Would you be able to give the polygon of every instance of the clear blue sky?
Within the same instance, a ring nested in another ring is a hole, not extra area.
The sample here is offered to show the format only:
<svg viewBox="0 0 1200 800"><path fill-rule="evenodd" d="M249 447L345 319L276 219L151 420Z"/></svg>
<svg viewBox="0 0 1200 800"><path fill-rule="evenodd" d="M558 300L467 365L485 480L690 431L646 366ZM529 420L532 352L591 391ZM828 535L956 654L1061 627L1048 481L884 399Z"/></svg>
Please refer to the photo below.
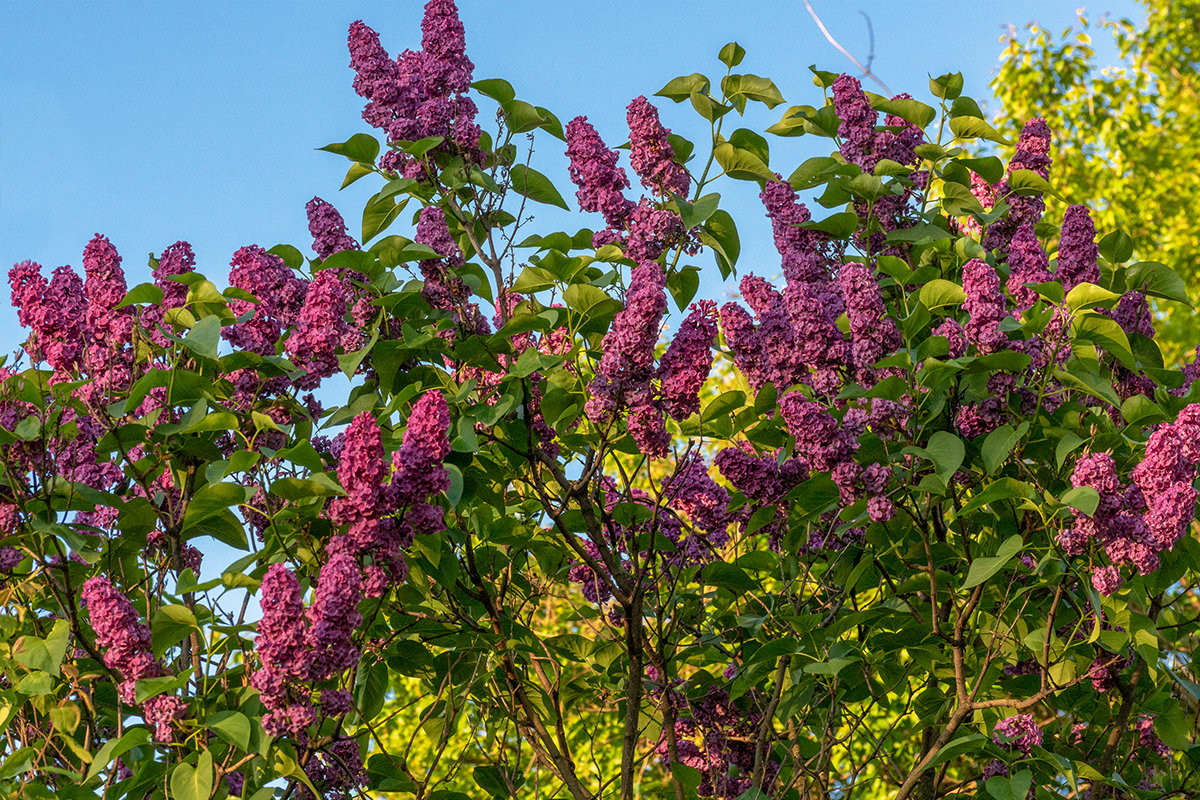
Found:
<svg viewBox="0 0 1200 800"><path fill-rule="evenodd" d="M136 2L66 3L0 1L0 268L30 258L50 269L63 263L79 266L82 248L97 230L110 237L123 255L131 285L147 279L146 255L182 238L193 242L200 268L223 285L232 252L244 244L291 243L309 252L304 203L317 193L341 208L353 231L357 229L370 178L339 194L345 160L313 149L363 130L360 99L353 93L345 41L347 25L360 17L378 31L389 52L419 47L422 2ZM543 2L459 0L476 78L505 77L521 98L552 109L563 122L586 113L612 146L625 140L624 107L637 94L650 95L676 74L717 73L716 50L737 39L749 52L740 70L773 77L789 104L822 102L806 66L853 72L854 68L822 38L800 1L786 2ZM893 89L927 99L927 74L962 71L967 93L984 101L1005 26L1036 19L1056 30L1074 23L1073 2L954 0L813 0L830 31L861 59L868 51L867 29L859 9L870 15L875 31L875 69ZM728 199L742 205L743 270L774 274L779 268L761 211L749 187ZM818 143L773 139L771 166L786 176ZM573 201L560 142L544 136L538 162ZM691 108L662 101L664 122L686 136L701 133ZM4 281L0 306L0 350L10 351L19 340ZM1141 17L1132 0L1105 0L1091 12ZM596 219L560 215L550 222L566 227L596 226ZM750 118L748 127L776 122L784 107ZM482 101L484 122L495 107ZM707 295L720 293L706 281Z"/></svg>

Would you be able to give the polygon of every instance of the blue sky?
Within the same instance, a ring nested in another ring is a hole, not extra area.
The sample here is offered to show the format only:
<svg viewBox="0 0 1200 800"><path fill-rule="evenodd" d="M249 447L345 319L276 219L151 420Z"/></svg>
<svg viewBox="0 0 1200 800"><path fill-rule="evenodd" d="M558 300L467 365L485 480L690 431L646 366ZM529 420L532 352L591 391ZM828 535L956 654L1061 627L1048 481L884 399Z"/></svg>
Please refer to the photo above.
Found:
<svg viewBox="0 0 1200 800"><path fill-rule="evenodd" d="M347 162L314 148L364 130L345 45L346 26L359 17L377 30L389 52L419 46L422 2L144 2L64 3L0 0L0 267L31 258L49 270L61 264L79 265L82 248L97 230L110 237L124 257L130 285L148 279L145 256L183 238L194 244L200 268L223 285L232 252L246 244L291 243L309 252L304 203L316 193L338 206L355 232L371 179L338 193ZM549 108L564 122L586 113L611 146L625 139L624 107L637 94L651 95L672 77L697 71L717 74L716 51L735 39L749 52L739 70L773 77L789 104L822 102L806 65L853 73L854 67L827 43L799 2L492 2L460 0L476 78L503 77L515 85L519 97ZM893 88L927 100L927 74L962 71L966 93L984 101L1005 28L1035 19L1056 31L1074 23L1075 4L1064 2L958 0L813 2L831 32L862 60L868 52L867 27L858 10L871 16L875 37L874 69ZM773 274L779 269L765 220L749 185L725 195L741 227L744 257L739 270ZM772 139L771 167L785 175L824 142ZM561 142L543 136L536 162L573 201ZM662 101L664 122L686 136L705 134L691 108ZM11 351L20 339L4 283L0 315L0 351ZM1106 0L1091 13L1141 16L1131 0ZM761 128L778 120L785 107L751 116L744 125ZM547 220L572 230L597 220L562 214ZM716 282L706 281L706 295L720 296ZM482 101L485 122L495 107ZM710 268L707 253L695 263Z"/></svg>

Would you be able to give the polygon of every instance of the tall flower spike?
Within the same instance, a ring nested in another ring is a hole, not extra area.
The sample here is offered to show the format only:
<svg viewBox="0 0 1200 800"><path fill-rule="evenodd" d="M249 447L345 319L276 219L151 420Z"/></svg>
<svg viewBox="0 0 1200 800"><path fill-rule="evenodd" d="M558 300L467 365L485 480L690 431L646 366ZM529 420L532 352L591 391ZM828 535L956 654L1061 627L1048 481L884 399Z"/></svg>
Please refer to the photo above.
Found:
<svg viewBox="0 0 1200 800"><path fill-rule="evenodd" d="M401 446L393 456L393 465L396 471L393 479L398 505L409 505L423 501L446 490L449 485L449 474L442 464L451 451L448 435L450 417L446 399L440 391L434 390L426 393L415 403L409 417Z"/></svg>
<svg viewBox="0 0 1200 800"><path fill-rule="evenodd" d="M190 273L194 270L195 256L189 243L185 241L178 241L164 249L158 261L158 265L154 270L154 280L156 285L164 291L163 307L169 308L180 307L185 303L188 289L187 285L169 278Z"/></svg>
<svg viewBox="0 0 1200 800"><path fill-rule="evenodd" d="M847 162L857 165L866 172L873 172L878 156L873 153L877 114L870 104L857 79L842 73L832 84L834 106L840 121L838 135L842 140L841 153Z"/></svg>
<svg viewBox="0 0 1200 800"><path fill-rule="evenodd" d="M343 217L332 205L318 197L314 197L306 205L309 231L314 240L313 249L321 259L326 259L335 253L347 250L360 250L359 244L348 234Z"/></svg>
<svg viewBox="0 0 1200 800"><path fill-rule="evenodd" d="M627 108L627 121L630 129L631 165L645 187L657 195L665 197L669 193L686 196L690 187L690 178L685 168L675 160L674 150L668 138L670 131L661 125L657 109L642 95L632 101Z"/></svg>
<svg viewBox="0 0 1200 800"><path fill-rule="evenodd" d="M1086 207L1082 205L1072 205L1067 208L1061 230L1055 278L1068 292L1082 282L1097 283L1100 277L1097 264L1098 248L1095 239L1095 231L1094 224Z"/></svg>
<svg viewBox="0 0 1200 800"><path fill-rule="evenodd" d="M582 211L602 213L609 228L616 230L622 229L635 204L623 195L622 190L631 186L623 168L617 166L618 154L606 146L593 126L588 123L586 116L579 116L568 123L565 133L568 144L566 154L570 160L569 173L571 180L577 187L576 197Z"/></svg>
<svg viewBox="0 0 1200 800"><path fill-rule="evenodd" d="M423 75L427 90L431 96L447 97L452 93L465 93L469 90L474 66L465 52L465 30L453 0L430 0L426 4L422 21L422 51L424 56Z"/></svg>
<svg viewBox="0 0 1200 800"><path fill-rule="evenodd" d="M677 420L682 420L700 410L699 391L710 372L713 361L712 347L717 333L717 313L715 303L709 300L702 300L692 305L691 312L681 325L679 330L660 360L658 369L663 407L667 414Z"/></svg>
<svg viewBox="0 0 1200 800"><path fill-rule="evenodd" d="M1016 307L1022 311L1031 307L1036 303L1039 295L1036 290L1024 284L1031 283L1042 283L1050 280L1049 265L1048 259L1037 238L1032 224L1027 222L1019 227L1011 240L1008 260L1010 272L1006 288L1016 301Z"/></svg>
<svg viewBox="0 0 1200 800"><path fill-rule="evenodd" d="M384 482L387 475L381 432L373 416L368 412L362 412L354 418L346 430L344 441L338 463L339 479L347 493L345 497L334 498L329 505L329 516L332 522L341 524L376 518L385 505L382 495Z"/></svg>

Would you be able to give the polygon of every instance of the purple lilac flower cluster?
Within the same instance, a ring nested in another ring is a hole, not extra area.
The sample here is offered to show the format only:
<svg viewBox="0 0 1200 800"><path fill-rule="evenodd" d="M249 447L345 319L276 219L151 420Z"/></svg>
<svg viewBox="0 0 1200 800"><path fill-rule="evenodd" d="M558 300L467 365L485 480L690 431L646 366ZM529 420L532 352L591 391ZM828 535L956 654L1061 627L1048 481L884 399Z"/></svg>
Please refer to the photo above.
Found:
<svg viewBox="0 0 1200 800"><path fill-rule="evenodd" d="M661 125L657 109L642 95L632 101L627 108L627 120L630 132L630 163L645 187L655 194L664 197L672 194L686 197L692 181L685 168L676 159L674 150L668 138L670 131Z"/></svg>
<svg viewBox="0 0 1200 800"><path fill-rule="evenodd" d="M1036 722L1031 714L1019 714L1000 721L993 730L993 741L997 744L1018 752L1026 758L1032 755L1033 747L1040 747L1043 743L1043 732Z"/></svg>
<svg viewBox="0 0 1200 800"><path fill-rule="evenodd" d="M1132 482L1126 485L1118 476L1115 461L1109 453L1091 453L1079 458L1071 477L1072 486L1094 488L1101 499L1094 515L1076 514L1073 526L1060 532L1056 538L1069 557L1082 556L1093 543L1101 547L1111 564L1093 567L1093 585L1105 595L1113 594L1121 585L1120 565L1131 565L1143 576L1158 569L1160 553L1171 549L1184 534L1195 515L1197 492L1193 485L1200 463L1200 404L1192 404L1181 411L1175 422L1160 425L1147 442L1144 459L1132 470Z"/></svg>
<svg viewBox="0 0 1200 800"><path fill-rule="evenodd" d="M653 687L650 692L657 697L666 694L665 701L674 708L676 719L673 727L662 731L655 747L655 753L669 769L673 762L672 750L679 762L700 772L700 782L696 790L698 797L736 798L754 787L753 777L755 762L754 734L762 716L760 711L739 709L733 703L727 690L717 685L709 687L704 695L696 699L687 698L675 687ZM770 757L764 767L763 786L769 786L781 768L778 762ZM658 679L657 670L651 670L651 679Z"/></svg>
<svg viewBox="0 0 1200 800"><path fill-rule="evenodd" d="M421 294L433 308L448 312L464 330L479 333L489 333L490 329L476 303L470 301L473 292L457 274L457 270L462 267L465 261L462 253L450 232L444 211L436 206L428 206L421 209L415 233L415 241L428 246L439 254L439 258L422 260L419 265L425 284Z"/></svg>
<svg viewBox="0 0 1200 800"><path fill-rule="evenodd" d="M320 385L321 381L339 371L338 351L350 353L362 346L362 334L346 320L349 303L346 282L331 269L320 272L308 285L303 305L298 316L296 326L285 342L285 351L296 366L304 369L306 374L295 380L295 385L302 389L313 389Z"/></svg>
<svg viewBox="0 0 1200 800"><path fill-rule="evenodd" d="M319 197L313 197L306 205L306 212L308 219L308 228L313 239L313 251L323 260L339 252L350 250L360 250L359 244L348 232L343 218L336 208Z"/></svg>
<svg viewBox="0 0 1200 800"><path fill-rule="evenodd" d="M714 462L724 478L750 501L741 520L744 531L752 515L762 509L773 509L772 520L764 526L772 549L779 549L787 529L787 495L797 486L809 477L807 466L800 458L793 457L781 462L775 454L758 455L746 444L742 446L726 447L717 453Z"/></svg>
<svg viewBox="0 0 1200 800"><path fill-rule="evenodd" d="M393 60L380 44L378 34L360 20L351 24L347 36L356 93L368 101L362 115L367 123L385 131L392 144L439 136L445 140L432 152L455 152L472 162L480 160L479 141L481 130L474 120L478 108L468 95L474 66L465 52L465 31L453 0L428 0L422 22L422 50L406 50ZM403 172L406 177L420 179L424 177L425 168L421 161L393 151L385 154L380 167Z"/></svg>
<svg viewBox="0 0 1200 800"><path fill-rule="evenodd" d="M1004 199L1010 207L1009 213L989 226L983 240L984 249L1006 254L1014 235L1025 224L1034 225L1041 219L1045 206L1044 198L1040 194L1024 195L1012 194L1009 178L1004 178L995 189L995 197ZM1009 173L1019 170L1032 170L1045 179L1049 177L1051 132L1042 118L1033 118L1025 124L1019 137L1015 153L1008 166Z"/></svg>
<svg viewBox="0 0 1200 800"><path fill-rule="evenodd" d="M96 645L103 653L105 666L119 674L122 680L118 685L118 693L122 702L134 705L136 682L142 679L163 676L166 672L161 662L152 655L150 644L150 628L139 621L139 616L127 598L106 577L96 576L83 583L80 595L87 610L96 636ZM154 727L156 741L172 742L171 724L186 717L187 705L183 699L172 695L159 695L142 702L142 713L148 724Z"/></svg>
<svg viewBox="0 0 1200 800"><path fill-rule="evenodd" d="M618 154L606 146L586 117L580 116L567 123L566 134L570 176L577 189L576 196L582 210L603 213L607 227L593 236L593 247L616 243L623 247L628 258L639 264L657 259L672 246L679 245L689 254L694 254L699 246L684 227L678 214L668 209L660 208L645 196L636 204L622 193L630 185L624 169L617 165ZM668 197L670 193L685 195L690 187L690 175L677 160L669 139L669 130L661 125L656 108L640 96L629 105L627 119L630 129L631 165L645 186L660 197Z"/></svg>
<svg viewBox="0 0 1200 800"><path fill-rule="evenodd" d="M1062 284L1064 291L1068 292L1081 283L1098 283L1100 276L1097 262L1098 254L1098 247L1095 241L1095 227L1087 208L1082 205L1071 205L1066 210L1060 234L1055 280Z"/></svg>

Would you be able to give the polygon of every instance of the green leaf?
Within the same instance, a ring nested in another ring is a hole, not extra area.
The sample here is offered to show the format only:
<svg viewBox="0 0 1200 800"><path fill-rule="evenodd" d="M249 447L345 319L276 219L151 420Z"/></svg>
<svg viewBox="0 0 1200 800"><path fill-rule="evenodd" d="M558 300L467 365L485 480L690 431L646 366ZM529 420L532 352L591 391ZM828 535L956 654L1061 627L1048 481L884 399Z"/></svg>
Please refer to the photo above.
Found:
<svg viewBox="0 0 1200 800"><path fill-rule="evenodd" d="M43 696L51 693L54 688L54 678L46 672L38 670L25 675L15 686L16 690L23 694L36 697Z"/></svg>
<svg viewBox="0 0 1200 800"><path fill-rule="evenodd" d="M716 193L710 193L696 200L694 204L688 202L682 198L677 198L676 203L684 228L689 230L703 224L717 211L720 200L720 195Z"/></svg>
<svg viewBox="0 0 1200 800"><path fill-rule="evenodd" d="M700 241L713 249L723 277L727 278L732 273L740 255L740 240L735 222L725 209L717 209L704 225L699 235Z"/></svg>
<svg viewBox="0 0 1200 800"><path fill-rule="evenodd" d="M537 202L560 207L565 210L570 210L568 205L551 181L545 175L522 164L515 164L510 169L513 190L522 195Z"/></svg>
<svg viewBox="0 0 1200 800"><path fill-rule="evenodd" d="M953 134L960 139L984 139L1004 145L1011 144L988 123L976 117L964 116L951 118L949 126Z"/></svg>
<svg viewBox="0 0 1200 800"><path fill-rule="evenodd" d="M1111 308L1115 302L1119 300L1121 295L1110 291L1094 284L1085 282L1077 285L1066 294L1065 302L1071 312L1097 307Z"/></svg>
<svg viewBox="0 0 1200 800"><path fill-rule="evenodd" d="M1184 281L1175 271L1166 265L1152 261L1142 261L1125 268L1125 282L1127 290L1135 290L1150 295L1183 303L1192 306Z"/></svg>
<svg viewBox="0 0 1200 800"><path fill-rule="evenodd" d="M957 162L974 172L990 184L997 184L1004 176L1004 166L1001 160L993 156L976 158L957 158Z"/></svg>
<svg viewBox="0 0 1200 800"><path fill-rule="evenodd" d="M512 101L515 97L515 90L509 82L503 79L495 78L476 81L470 85L481 94L493 99L502 104Z"/></svg>
<svg viewBox="0 0 1200 800"><path fill-rule="evenodd" d="M722 80L722 87L728 98L742 97L764 104L769 110L783 103L784 99L775 84L769 79L751 74L735 75L728 76Z"/></svg>
<svg viewBox="0 0 1200 800"><path fill-rule="evenodd" d="M207 721L207 727L225 740L244 751L248 750L250 745L251 723L245 715L237 711L225 710L216 713Z"/></svg>
<svg viewBox="0 0 1200 800"><path fill-rule="evenodd" d="M217 349L220 341L221 331L221 319L213 314L202 318L194 325L184 338L183 343L189 350L202 357L215 360L218 356Z"/></svg>
<svg viewBox="0 0 1200 800"><path fill-rule="evenodd" d="M931 437L926 452L935 466L935 470L945 485L949 485L953 475L961 465L965 456L965 447L962 440L957 436L945 431L937 431Z"/></svg>
<svg viewBox="0 0 1200 800"><path fill-rule="evenodd" d="M136 727L127 730L121 737L108 740L94 756L85 777L85 781L89 781L98 775L112 762L133 748L149 743L150 739L149 729L143 727Z"/></svg>
<svg viewBox="0 0 1200 800"><path fill-rule="evenodd" d="M730 177L741 180L774 180L774 174L758 155L750 151L738 148L730 142L724 142L714 147L713 156L717 162Z"/></svg>
<svg viewBox="0 0 1200 800"><path fill-rule="evenodd" d="M232 483L206 484L198 490L188 505L184 515L183 528L185 529L229 507L246 503L253 493L250 488Z"/></svg>
<svg viewBox="0 0 1200 800"><path fill-rule="evenodd" d="M715 398L704 407L701 416L701 422L707 422L722 416L730 416L734 411L743 407L747 396L741 391L737 390L725 391Z"/></svg>
<svg viewBox="0 0 1200 800"><path fill-rule="evenodd" d="M954 100L951 106L950 113L952 117L961 116L971 116L983 119L985 116L976 101L968 97L959 97ZM994 183L995 181L989 181Z"/></svg>
<svg viewBox="0 0 1200 800"><path fill-rule="evenodd" d="M210 751L205 750L200 753L195 768L186 763L179 763L171 773L170 786L172 800L208 800L212 792L214 777L212 765L212 755Z"/></svg>
<svg viewBox="0 0 1200 800"><path fill-rule="evenodd" d="M345 176L343 183L340 188L343 189L367 175L371 174L375 171L371 165L359 162L355 162L350 165Z"/></svg>
<svg viewBox="0 0 1200 800"><path fill-rule="evenodd" d="M1100 255L1113 264L1120 264L1126 262L1132 257L1134 248L1133 240L1122 230L1116 230L1106 235L1099 241L1098 246Z"/></svg>
<svg viewBox="0 0 1200 800"><path fill-rule="evenodd" d="M991 578L1006 566L1009 561L1020 552L1023 546L1023 537L1019 534L1013 534L1001 544L994 556L977 558L972 563L966 580L960 589L967 590L981 584Z"/></svg>
<svg viewBox="0 0 1200 800"><path fill-rule="evenodd" d="M871 107L880 112L897 116L923 129L929 125L937 116L937 111L933 108L914 99L908 98L890 99L867 91L867 94Z"/></svg>
<svg viewBox="0 0 1200 800"><path fill-rule="evenodd" d="M1095 488L1088 486L1074 487L1063 494L1060 498L1061 503L1072 508L1089 517L1095 514L1100 501L1100 495Z"/></svg>
<svg viewBox="0 0 1200 800"><path fill-rule="evenodd" d="M1038 173L1032 170L1022 169L1016 169L1009 172L1009 183L1010 189L1020 194L1052 194L1053 190L1047 180Z"/></svg>
<svg viewBox="0 0 1200 800"><path fill-rule="evenodd" d="M847 238L859 229L860 220L854 212L847 211L837 213L818 221L812 221L801 223L799 227L820 231L836 238Z"/></svg>
<svg viewBox="0 0 1200 800"><path fill-rule="evenodd" d="M930 281L920 288L918 299L928 308L932 309L949 305L961 305L966 299L966 294L960 285L947 280L938 278Z"/></svg>
<svg viewBox="0 0 1200 800"><path fill-rule="evenodd" d="M704 566L701 572L701 579L704 584L728 589L738 594L755 589L759 584L743 569L730 563L722 561L715 561Z"/></svg>
<svg viewBox="0 0 1200 800"><path fill-rule="evenodd" d="M162 289L153 283L143 283L134 287L127 292L121 301L115 308L118 309L137 304L160 305L164 296Z"/></svg>
<svg viewBox="0 0 1200 800"><path fill-rule="evenodd" d="M281 478L272 483L270 489L271 493L287 500L296 501L301 501L315 497L327 497L342 496L346 493L325 472L315 472L305 478L295 477L287 477Z"/></svg>
<svg viewBox="0 0 1200 800"><path fill-rule="evenodd" d="M1093 312L1086 312L1075 316L1076 339L1096 344L1114 356L1126 367L1136 371L1138 366L1132 352L1127 336L1118 322L1110 317Z"/></svg>
<svg viewBox="0 0 1200 800"><path fill-rule="evenodd" d="M674 78L655 94L672 100L677 103L688 99L694 93L703 93L707 91L710 85L708 78L698 72L690 75Z"/></svg>
<svg viewBox="0 0 1200 800"><path fill-rule="evenodd" d="M746 51L735 41L724 45L719 52L718 59L729 68L731 69L739 65L745 56Z"/></svg>
<svg viewBox="0 0 1200 800"><path fill-rule="evenodd" d="M982 457L986 471L990 474L994 474L1008 457L1012 450L1024 435L1029 426L1028 422L1022 422L1020 426L1015 428L1007 423L989 433L985 439L982 448Z"/></svg>
<svg viewBox="0 0 1200 800"><path fill-rule="evenodd" d="M380 149L379 142L373 137L365 133L356 133L343 143L333 143L317 149L341 155L353 161L373 165Z"/></svg>
<svg viewBox="0 0 1200 800"><path fill-rule="evenodd" d="M396 219L400 212L408 204L408 197L397 203L392 195L384 195L380 193L369 200L364 208L362 223L362 236L361 241L364 245L384 230Z"/></svg>
<svg viewBox="0 0 1200 800"><path fill-rule="evenodd" d="M948 100L953 100L959 97L964 83L962 73L949 73L936 78L930 77L929 82L930 91L937 97Z"/></svg>

